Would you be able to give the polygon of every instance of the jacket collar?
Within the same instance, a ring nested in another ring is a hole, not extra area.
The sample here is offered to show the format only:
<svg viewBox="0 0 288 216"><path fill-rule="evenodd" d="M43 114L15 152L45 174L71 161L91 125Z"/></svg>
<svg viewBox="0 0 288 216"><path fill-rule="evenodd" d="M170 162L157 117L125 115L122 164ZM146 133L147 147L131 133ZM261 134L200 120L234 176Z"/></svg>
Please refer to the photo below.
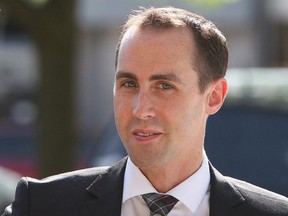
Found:
<svg viewBox="0 0 288 216"><path fill-rule="evenodd" d="M96 179L87 189L88 192L96 198L91 201L87 202L82 208L81 215L84 216L90 216L97 213L102 216L116 216L121 214L122 198L123 185L125 168L126 167L127 157L126 157L114 165L100 173Z"/></svg>
<svg viewBox="0 0 288 216"><path fill-rule="evenodd" d="M210 186L211 184L210 195L210 216L228 216L235 215L235 208L245 201L245 199L234 185L230 183L227 179L227 177L225 177L210 164L211 181Z"/></svg>
<svg viewBox="0 0 288 216"><path fill-rule="evenodd" d="M127 160L127 156L120 161L114 165L107 169L103 170L96 179L87 189L88 192L96 198L88 202L83 206L81 214L83 216L90 216L93 214L98 213L104 216L114 216L121 215L122 197L123 190L124 174L126 166ZM233 185L219 172L209 163L211 176L210 201L210 216L228 216L235 215L234 208L244 202L246 200L244 198L234 185Z"/></svg>

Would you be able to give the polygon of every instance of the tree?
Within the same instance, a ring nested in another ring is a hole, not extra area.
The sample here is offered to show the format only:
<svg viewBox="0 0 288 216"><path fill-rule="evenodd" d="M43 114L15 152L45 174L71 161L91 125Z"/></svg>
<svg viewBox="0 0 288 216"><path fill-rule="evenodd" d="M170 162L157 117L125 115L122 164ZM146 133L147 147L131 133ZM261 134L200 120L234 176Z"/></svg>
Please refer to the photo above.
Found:
<svg viewBox="0 0 288 216"><path fill-rule="evenodd" d="M75 168L75 156L73 108L73 98L74 92L73 87L74 83L73 80L75 32L74 12L75 4L74 0L63 1L59 0L1 0L0 5L2 12L6 14L17 22L31 37L37 46L40 62L40 66L39 70L40 74L39 97L39 152L40 176L45 176L70 170Z"/></svg>

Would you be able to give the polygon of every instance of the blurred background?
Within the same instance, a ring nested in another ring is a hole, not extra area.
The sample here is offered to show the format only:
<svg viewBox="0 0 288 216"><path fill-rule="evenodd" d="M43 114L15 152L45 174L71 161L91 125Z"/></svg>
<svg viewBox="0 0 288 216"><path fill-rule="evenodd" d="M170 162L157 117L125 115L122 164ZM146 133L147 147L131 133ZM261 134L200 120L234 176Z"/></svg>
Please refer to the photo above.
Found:
<svg viewBox="0 0 288 216"><path fill-rule="evenodd" d="M229 43L230 60L227 78L230 84L228 98L223 108L217 115L210 117L207 128L206 149L209 159L224 174L239 178L288 196L288 14L288 1L284 0L104 0L71 0L67 1L47 0L1 0L0 5L0 165L0 209L11 201L17 180L22 176L30 176L39 178L58 173L75 169L100 165L109 165L126 155L116 131L113 116L112 94L114 70L114 58L115 48L121 27L132 9L137 9L141 6L176 6L201 14L215 22L224 33Z"/></svg>

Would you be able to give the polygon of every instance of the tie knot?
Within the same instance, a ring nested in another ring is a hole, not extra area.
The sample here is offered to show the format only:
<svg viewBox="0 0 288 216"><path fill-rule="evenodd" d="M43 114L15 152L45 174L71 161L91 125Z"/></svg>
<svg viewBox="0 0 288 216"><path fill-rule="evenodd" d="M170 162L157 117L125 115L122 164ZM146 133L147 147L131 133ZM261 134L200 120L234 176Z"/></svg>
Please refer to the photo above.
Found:
<svg viewBox="0 0 288 216"><path fill-rule="evenodd" d="M178 201L179 200L174 197L169 195L154 193L150 193L146 194L143 194L142 197L146 203L150 210L150 215L158 215L165 216L171 211L174 206Z"/></svg>

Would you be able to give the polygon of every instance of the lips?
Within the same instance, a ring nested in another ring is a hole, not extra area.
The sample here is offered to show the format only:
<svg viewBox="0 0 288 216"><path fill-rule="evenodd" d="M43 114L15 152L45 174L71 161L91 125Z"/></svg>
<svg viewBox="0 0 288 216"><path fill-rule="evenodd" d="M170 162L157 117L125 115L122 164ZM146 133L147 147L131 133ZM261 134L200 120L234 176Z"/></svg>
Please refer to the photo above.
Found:
<svg viewBox="0 0 288 216"><path fill-rule="evenodd" d="M156 134L154 133L136 133L137 136L146 137L152 136Z"/></svg>
<svg viewBox="0 0 288 216"><path fill-rule="evenodd" d="M133 134L136 140L141 141L150 141L160 136L162 133L157 131L145 130L136 130L131 134Z"/></svg>

